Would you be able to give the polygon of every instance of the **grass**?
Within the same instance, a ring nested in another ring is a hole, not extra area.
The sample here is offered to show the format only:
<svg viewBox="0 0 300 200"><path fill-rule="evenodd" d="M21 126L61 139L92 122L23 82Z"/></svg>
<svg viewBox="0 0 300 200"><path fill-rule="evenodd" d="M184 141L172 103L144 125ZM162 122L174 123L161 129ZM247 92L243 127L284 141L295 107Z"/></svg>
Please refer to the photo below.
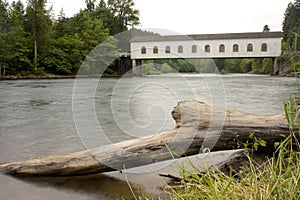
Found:
<svg viewBox="0 0 300 200"><path fill-rule="evenodd" d="M282 200L296 200L300 199L300 144L299 140L300 136L299 132L300 128L299 118L300 112L300 108L295 104L295 100L291 98L290 100L285 103L284 108L287 121L289 125L290 134L284 137L282 142L274 144L276 150L271 158L267 159L264 163L257 164L252 157L252 151L245 151L249 154L248 156L249 166L240 169L239 173L233 175L232 173L226 174L216 168L211 168L200 175L196 174L190 173L182 179L179 185L173 186L167 186L168 190L170 193L170 199L175 200L196 200L200 199L227 200ZM243 145L247 148L257 149L257 145L265 146L264 142L255 138L251 138L255 141L250 147L248 143ZM152 199L145 196L143 196L138 199ZM185 169L181 169L185 175L186 173Z"/></svg>
<svg viewBox="0 0 300 200"><path fill-rule="evenodd" d="M299 132L300 128L299 117L299 109L293 105L295 100L291 99L284 105L287 120L289 124L290 134L280 143L275 144L276 148L274 155L263 164L258 164L249 156L249 167L241 169L238 175L225 174L217 169L208 169L205 173L200 175L192 174L187 178L183 179L180 186L174 188L169 187L172 193L170 199L183 200L205 199L228 200L228 199L237 200L245 199L250 200L255 200L259 199L263 200L282 199L296 200L300 199L300 156L299 152L300 148L299 139L300 137ZM297 127L298 132L293 128Z"/></svg>
<svg viewBox="0 0 300 200"><path fill-rule="evenodd" d="M287 163L285 159L277 158L273 157L264 164L259 166L252 162L249 169L245 171L241 170L240 176L227 175L217 170L218 169L209 170L204 174L200 176L198 175L194 175L184 181L181 188L172 189L172 195L171 199L221 199L239 199L264 199L268 200L275 199L293 199L297 200L300 199L300 169L299 156L295 156L293 160Z"/></svg>

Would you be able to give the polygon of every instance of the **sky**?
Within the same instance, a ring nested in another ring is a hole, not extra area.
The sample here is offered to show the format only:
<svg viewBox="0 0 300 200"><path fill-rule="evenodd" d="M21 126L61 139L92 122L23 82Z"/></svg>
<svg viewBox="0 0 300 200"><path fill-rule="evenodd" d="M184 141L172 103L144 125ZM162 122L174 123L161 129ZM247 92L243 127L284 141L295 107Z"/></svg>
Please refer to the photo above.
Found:
<svg viewBox="0 0 300 200"><path fill-rule="evenodd" d="M295 0L134 0L136 9L140 10L140 19L141 25L137 28L150 29L156 30L157 29L169 30L170 35L174 33L184 34L228 33L249 32L262 32L264 25L268 25L271 31L281 31L285 11L289 2ZM63 8L67 17L70 17L81 10L85 8L85 0L48 0L48 4L53 6L55 15Z"/></svg>

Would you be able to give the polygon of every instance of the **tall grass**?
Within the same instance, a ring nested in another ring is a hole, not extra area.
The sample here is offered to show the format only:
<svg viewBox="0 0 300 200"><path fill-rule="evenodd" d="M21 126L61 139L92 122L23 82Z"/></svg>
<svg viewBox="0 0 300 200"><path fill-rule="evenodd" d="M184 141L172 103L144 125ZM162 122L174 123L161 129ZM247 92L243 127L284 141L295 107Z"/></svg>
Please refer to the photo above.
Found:
<svg viewBox="0 0 300 200"><path fill-rule="evenodd" d="M282 142L275 144L276 150L273 156L264 163L262 164L257 164L249 155L249 167L240 170L239 175L225 174L217 169L210 169L200 176L196 174L192 174L187 178L183 179L180 187L170 188L172 194L171 199L189 200L198 199L204 199L229 200L227 199L238 200L245 199L249 200L264 199L268 200L277 199L283 199L296 200L300 199L300 156L299 152L300 148L299 138L300 138L299 132L300 128L299 117L299 110L297 106L295 107L294 100L290 99L284 106L286 115L286 118L289 125L290 135L286 136Z"/></svg>

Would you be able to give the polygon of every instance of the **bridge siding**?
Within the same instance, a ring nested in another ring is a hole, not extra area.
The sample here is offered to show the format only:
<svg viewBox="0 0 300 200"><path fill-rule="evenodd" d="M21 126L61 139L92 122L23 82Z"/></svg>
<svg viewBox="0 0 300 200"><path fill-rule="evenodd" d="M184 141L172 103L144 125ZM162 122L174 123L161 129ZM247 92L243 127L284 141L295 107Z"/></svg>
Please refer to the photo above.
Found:
<svg viewBox="0 0 300 200"><path fill-rule="evenodd" d="M153 36L133 38L131 41L131 54L133 75L137 76L141 76L141 68L142 60L149 59L191 58L197 58L201 59L208 58L273 58L272 74L276 72L276 58L281 55L281 46L282 32L270 32L268 33L240 33L218 34L193 35L189 36L179 35L181 36ZM253 44L253 52L248 52L247 49L248 44ZM225 52L219 52L219 47L221 44L225 45ZM233 49L233 45L238 45L239 51L234 53ZM267 44L267 51L265 52L261 50L263 44ZM205 52L205 46L210 45L210 53ZM171 52L166 54L166 47L171 46ZM183 53L178 53L178 47L183 46ZM193 52L192 49L195 44L197 47L197 53ZM158 47L158 53L153 53L154 47ZM146 48L146 53L142 53L142 48Z"/></svg>
<svg viewBox="0 0 300 200"><path fill-rule="evenodd" d="M235 33L215 34L207 34L187 35L179 35L159 36L141 36L135 37L130 41L133 42L144 42L149 41L147 42L167 41L179 41L200 40L215 40L236 39L245 39L266 38L282 38L283 34L282 32L251 32L247 33Z"/></svg>
<svg viewBox="0 0 300 200"><path fill-rule="evenodd" d="M265 38L261 39L257 38L258 39L238 39L216 40L194 41L168 41L146 42L131 42L131 59L157 59L180 58L241 58L270 57L277 57L281 55L281 38ZM261 52L261 44L266 43L268 47L268 52ZM247 44L253 44L253 52L247 52ZM225 52L223 53L219 52L219 45L225 44ZM169 54L165 53L165 49L166 45L171 47L171 53ZM233 52L233 47L236 43L239 47L239 52ZM205 53L205 45L210 45L210 53ZM141 54L141 48L145 46L147 50L146 54ZM193 44L197 46L197 53L193 53L192 49ZM158 54L154 54L153 51L154 46L158 46ZM183 53L178 53L178 46L183 46Z"/></svg>

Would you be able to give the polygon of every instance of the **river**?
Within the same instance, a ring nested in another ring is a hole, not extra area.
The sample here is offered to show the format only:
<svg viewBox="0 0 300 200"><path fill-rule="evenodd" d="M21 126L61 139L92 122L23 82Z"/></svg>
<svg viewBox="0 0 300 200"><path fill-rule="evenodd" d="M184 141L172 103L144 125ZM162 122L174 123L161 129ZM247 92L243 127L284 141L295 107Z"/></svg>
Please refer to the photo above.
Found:
<svg viewBox="0 0 300 200"><path fill-rule="evenodd" d="M87 79L27 80L0 81L0 163L21 160L32 157L73 152L95 147L132 138L149 136L149 135L173 128L175 124L171 116L171 111L178 101L195 99L219 106L223 106L255 114L266 115L279 114L283 112L283 103L292 95L297 95L297 86L295 78L289 78L252 75L221 75L167 74L167 75L125 78L119 79L115 78ZM0 175L0 199L8 200L25 199L70 199L74 200L89 199L114 199L123 196L128 198L132 197L127 183L106 175L68 178L14 178L4 175Z"/></svg>

